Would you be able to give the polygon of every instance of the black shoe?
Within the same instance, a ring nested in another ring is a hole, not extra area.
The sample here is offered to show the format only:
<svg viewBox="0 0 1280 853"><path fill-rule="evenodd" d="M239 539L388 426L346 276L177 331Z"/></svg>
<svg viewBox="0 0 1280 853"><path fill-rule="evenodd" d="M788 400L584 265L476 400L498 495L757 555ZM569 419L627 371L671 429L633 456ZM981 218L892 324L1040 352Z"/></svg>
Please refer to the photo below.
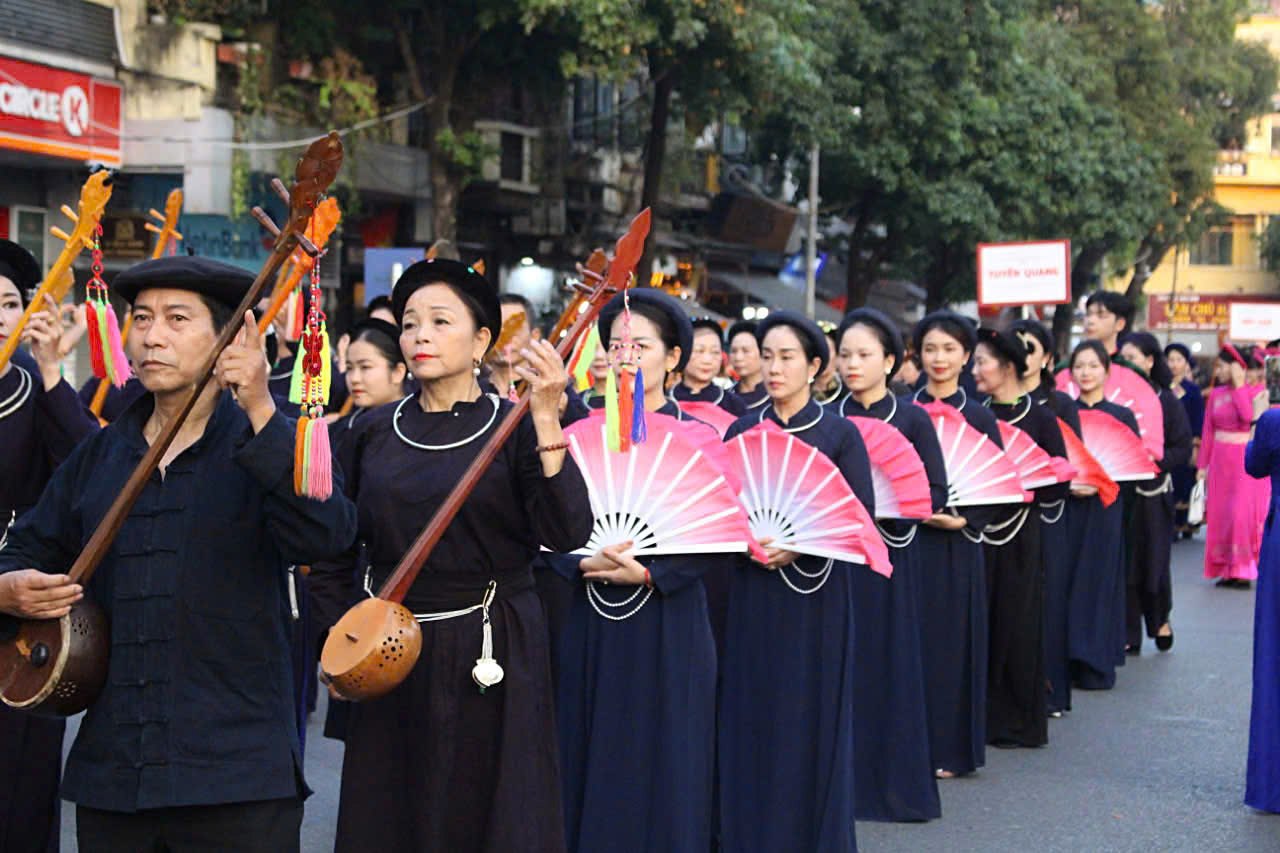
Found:
<svg viewBox="0 0 1280 853"><path fill-rule="evenodd" d="M1141 645L1125 645L1125 652L1126 656L1141 656Z"/></svg>
<svg viewBox="0 0 1280 853"><path fill-rule="evenodd" d="M1215 587L1224 588L1230 588L1235 586L1235 582L1232 578L1219 578L1215 583Z"/></svg>
<svg viewBox="0 0 1280 853"><path fill-rule="evenodd" d="M1234 583L1234 588L1239 589L1247 590L1252 588L1252 583L1248 580L1236 580Z"/></svg>
<svg viewBox="0 0 1280 853"><path fill-rule="evenodd" d="M1170 634L1155 637L1154 640L1156 647L1160 652L1167 652L1173 647L1174 641L1174 636L1172 632Z"/></svg>

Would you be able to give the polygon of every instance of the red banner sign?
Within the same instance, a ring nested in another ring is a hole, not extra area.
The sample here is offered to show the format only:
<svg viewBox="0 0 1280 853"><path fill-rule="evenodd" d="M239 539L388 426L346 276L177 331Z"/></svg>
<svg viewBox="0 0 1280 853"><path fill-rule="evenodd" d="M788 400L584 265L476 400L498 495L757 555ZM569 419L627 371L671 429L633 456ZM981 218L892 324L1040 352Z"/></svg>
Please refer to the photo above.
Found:
<svg viewBox="0 0 1280 853"><path fill-rule="evenodd" d="M122 88L117 82L0 56L0 148L15 150L118 167L121 163Z"/></svg>
<svg viewBox="0 0 1280 853"><path fill-rule="evenodd" d="M1148 294L1147 299L1147 328L1155 330L1227 332L1231 325L1231 304L1236 303L1274 302L1274 298L1261 295L1220 295L1178 294L1173 302L1167 294Z"/></svg>

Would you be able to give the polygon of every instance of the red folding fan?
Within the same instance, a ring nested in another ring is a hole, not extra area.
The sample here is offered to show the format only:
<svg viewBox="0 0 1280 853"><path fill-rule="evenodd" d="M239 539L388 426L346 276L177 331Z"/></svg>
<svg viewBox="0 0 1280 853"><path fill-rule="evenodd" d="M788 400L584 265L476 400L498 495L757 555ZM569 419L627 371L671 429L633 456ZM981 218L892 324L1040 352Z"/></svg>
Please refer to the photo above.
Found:
<svg viewBox="0 0 1280 853"><path fill-rule="evenodd" d="M1119 493L1119 486L1109 477L1104 469L1086 447L1080 438L1065 421L1059 419L1059 424L1067 450L1069 463L1077 470L1071 482L1094 487L1098 490L1098 495L1104 507L1109 507L1116 499Z"/></svg>
<svg viewBox="0 0 1280 853"><path fill-rule="evenodd" d="M1119 482L1148 480L1159 473L1159 469L1152 460L1141 439L1125 424L1105 412L1081 409L1080 414L1083 443L1112 480Z"/></svg>
<svg viewBox="0 0 1280 853"><path fill-rule="evenodd" d="M787 433L770 421L749 429L729 442L732 461L742 483L741 499L756 539L772 538L773 546L802 554L867 565L887 577L892 571L888 551L867 511L859 501L837 466L823 452Z"/></svg>
<svg viewBox="0 0 1280 853"><path fill-rule="evenodd" d="M924 519L932 516L932 502L930 486L924 464L912 445L897 428L875 417L848 417L859 429L870 460L876 503L874 514L877 519Z"/></svg>
<svg viewBox="0 0 1280 853"><path fill-rule="evenodd" d="M1067 472L1059 466L1055 466L1053 458L1031 438L1027 433L1016 426L1000 420L999 425L1005 453L1014 463L1019 473L1019 477L1022 488L1028 491L1071 481L1071 475L1064 476Z"/></svg>
<svg viewBox="0 0 1280 853"><path fill-rule="evenodd" d="M569 450L584 476L595 521L588 545L574 553L591 554L605 546L631 540L633 555L708 553L759 553L746 514L726 476L688 436L686 426L663 414L646 414L647 441L633 444L627 454L608 451L606 420L600 416L583 419L565 430Z"/></svg>
<svg viewBox="0 0 1280 853"><path fill-rule="evenodd" d="M1028 503L1034 497L1022 488L1017 467L1011 459L989 438L969 425L959 410L939 400L921 406L928 412L941 444L947 475L950 506L962 506Z"/></svg>
<svg viewBox="0 0 1280 853"><path fill-rule="evenodd" d="M676 404L684 414L703 422L715 429L722 438L737 418L732 414L713 402L694 402L680 401Z"/></svg>
<svg viewBox="0 0 1280 853"><path fill-rule="evenodd" d="M1128 408L1135 416L1144 445L1153 459L1162 459L1164 454L1163 411L1158 395L1144 378L1133 370L1122 365L1112 363L1104 390L1105 398L1109 401ZM1080 392L1067 369L1062 369L1056 376L1056 386L1078 400Z"/></svg>

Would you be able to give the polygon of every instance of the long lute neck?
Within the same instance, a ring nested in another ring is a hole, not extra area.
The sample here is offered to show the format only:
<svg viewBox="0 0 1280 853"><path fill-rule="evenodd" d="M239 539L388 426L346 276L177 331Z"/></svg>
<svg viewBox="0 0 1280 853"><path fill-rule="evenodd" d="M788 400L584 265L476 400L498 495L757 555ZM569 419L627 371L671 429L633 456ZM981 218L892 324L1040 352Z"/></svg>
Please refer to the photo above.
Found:
<svg viewBox="0 0 1280 853"><path fill-rule="evenodd" d="M69 573L72 583L86 584L97 568L151 477L159 467L164 455L191 413L198 399L210 381L218 358L243 326L244 317L259 301L268 281L273 281L277 271L296 245L292 239L276 249L258 275L230 321L218 336L199 378L176 415L167 421L103 517L86 545L81 551Z"/></svg>
<svg viewBox="0 0 1280 853"><path fill-rule="evenodd" d="M520 396L518 401L498 425L452 491L379 590L377 597L398 603L402 602L445 532L530 407L530 393L527 388ZM567 357L575 340L597 316L602 307L603 300L592 298L587 311L583 312L556 348L562 359Z"/></svg>

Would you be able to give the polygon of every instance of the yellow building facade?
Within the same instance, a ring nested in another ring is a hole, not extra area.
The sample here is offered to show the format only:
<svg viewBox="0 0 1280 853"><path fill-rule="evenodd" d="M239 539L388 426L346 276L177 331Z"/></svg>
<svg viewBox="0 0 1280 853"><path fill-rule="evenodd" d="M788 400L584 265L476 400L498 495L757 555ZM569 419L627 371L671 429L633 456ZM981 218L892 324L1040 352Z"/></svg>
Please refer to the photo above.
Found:
<svg viewBox="0 0 1280 853"><path fill-rule="evenodd" d="M1148 323L1157 331L1167 329L1165 304L1179 304L1181 319L1187 316L1189 302L1199 302L1203 321L1197 327L1205 334L1215 322L1209 304L1218 304L1217 317L1225 321L1225 298L1270 300L1280 298L1280 274L1262 268L1258 241L1272 216L1280 216L1280 92L1273 103L1277 111L1250 122L1247 135L1238 149L1219 151L1214 180L1216 200L1232 213L1230 221L1207 234L1196 244L1168 254L1145 285ZM1238 39L1265 43L1273 55L1280 59L1280 14L1257 14L1237 27ZM1174 330L1191 331L1189 324L1177 323ZM1123 286L1128 276L1112 285ZM1217 330L1225 334L1225 323Z"/></svg>

